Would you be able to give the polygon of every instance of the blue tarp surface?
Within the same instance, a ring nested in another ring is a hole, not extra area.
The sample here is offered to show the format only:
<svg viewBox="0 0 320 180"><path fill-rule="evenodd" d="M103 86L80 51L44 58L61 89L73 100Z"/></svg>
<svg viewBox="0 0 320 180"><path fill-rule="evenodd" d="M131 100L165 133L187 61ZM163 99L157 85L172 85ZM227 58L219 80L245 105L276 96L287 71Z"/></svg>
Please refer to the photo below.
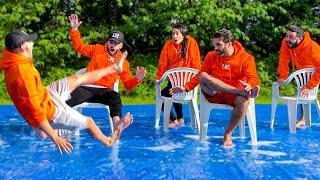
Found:
<svg viewBox="0 0 320 180"><path fill-rule="evenodd" d="M222 147L223 134L229 121L231 111L225 110L216 110L211 113L207 142L203 143L199 142L197 130L192 128L187 107L184 107L185 121L185 126L175 129L171 129L166 133L161 129L154 129L155 105L123 105L123 113L130 112L134 115L134 123L123 133L120 141L111 148L106 147L90 136L86 131L82 131L80 138L71 138L75 150L70 154L65 153L61 155L49 139L41 140L24 121L12 105L1 105L0 110L0 179L88 179L232 179L316 179L320 178L320 125L315 106L312 110L312 128L298 129L295 135L288 132L287 106L279 105L277 110L276 123L274 129L270 129L270 105L256 105L258 146L252 146L250 142L250 134L247 126L246 131L246 138L240 138L238 129L234 130L233 139L235 147L228 149ZM85 109L84 114L92 116L105 134L110 134L109 124L106 119L107 113L102 109Z"/></svg>

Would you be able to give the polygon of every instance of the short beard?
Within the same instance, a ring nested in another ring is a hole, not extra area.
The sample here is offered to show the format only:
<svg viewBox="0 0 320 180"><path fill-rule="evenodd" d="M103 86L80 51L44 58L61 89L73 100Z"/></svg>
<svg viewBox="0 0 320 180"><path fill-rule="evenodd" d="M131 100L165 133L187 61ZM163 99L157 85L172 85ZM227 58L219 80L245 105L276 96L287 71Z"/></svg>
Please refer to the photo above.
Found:
<svg viewBox="0 0 320 180"><path fill-rule="evenodd" d="M298 43L296 42L292 43L289 45L287 42L287 47L291 49L292 48L294 48L298 46Z"/></svg>
<svg viewBox="0 0 320 180"><path fill-rule="evenodd" d="M287 47L291 49L292 48L298 47L297 46L300 44L301 40L300 43L297 39L296 41L292 42L290 46L287 41Z"/></svg>

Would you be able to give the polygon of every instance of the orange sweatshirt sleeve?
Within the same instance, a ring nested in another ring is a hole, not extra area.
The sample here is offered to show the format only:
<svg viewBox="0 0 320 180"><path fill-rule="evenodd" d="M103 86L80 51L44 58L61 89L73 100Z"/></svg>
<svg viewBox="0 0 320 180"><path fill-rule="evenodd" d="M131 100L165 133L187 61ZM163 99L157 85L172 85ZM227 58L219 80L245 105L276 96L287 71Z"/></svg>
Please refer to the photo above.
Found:
<svg viewBox="0 0 320 180"><path fill-rule="evenodd" d="M161 79L162 75L164 74L167 69L168 65L168 55L169 57L168 51L169 41L167 41L164 46L161 52L158 64L158 69L156 77L157 80Z"/></svg>
<svg viewBox="0 0 320 180"><path fill-rule="evenodd" d="M279 59L278 70L279 78L282 79L287 79L289 73L289 69L290 55L289 50L286 44L285 39L283 39L280 51Z"/></svg>
<svg viewBox="0 0 320 180"><path fill-rule="evenodd" d="M310 53L308 53L314 66L317 69L315 73L306 85L307 87L311 89L317 86L320 82L320 50L320 46L314 42L312 44L312 49Z"/></svg>
<svg viewBox="0 0 320 180"><path fill-rule="evenodd" d="M189 41L188 53L188 57L191 63L191 68L197 69L200 71L201 66L200 57L200 52L199 47L196 41L192 38L190 38ZM185 88L187 92L195 88L199 83L199 74L196 75L196 76L191 79L187 84L186 82Z"/></svg>
<svg viewBox="0 0 320 180"><path fill-rule="evenodd" d="M136 77L132 75L130 68L130 65L128 61L126 60L123 65L123 70L120 74L120 78L123 83L124 87L128 90L130 90L137 86L137 85L141 83L141 81L139 81Z"/></svg>
<svg viewBox="0 0 320 180"><path fill-rule="evenodd" d="M91 58L93 56L95 49L95 45L90 45L83 42L81 38L80 32L78 30L72 31L74 30L70 30L70 34L73 47L75 51L80 53L84 56Z"/></svg>
<svg viewBox="0 0 320 180"><path fill-rule="evenodd" d="M256 87L259 83L259 78L257 74L256 66L254 58L251 56L249 56L245 62L244 66L243 67L243 71L245 78L246 76L247 83L251 85L251 87Z"/></svg>
<svg viewBox="0 0 320 180"><path fill-rule="evenodd" d="M41 106L41 102L39 97L38 94L39 93L37 87L37 81L40 81L40 79L35 80L37 79L30 73L24 73L22 78L24 85L22 85L19 90L17 92L17 96L21 98L22 100L23 106L27 109L29 113L27 117L25 117L27 121L31 126L35 127L39 127L39 125L42 121L47 120L46 113L45 109ZM25 87L23 88L21 88L21 87Z"/></svg>
<svg viewBox="0 0 320 180"><path fill-rule="evenodd" d="M209 74L210 75L212 75L211 70L212 66L213 58L212 52L209 52L206 56L202 65L201 68L200 72L205 72Z"/></svg>

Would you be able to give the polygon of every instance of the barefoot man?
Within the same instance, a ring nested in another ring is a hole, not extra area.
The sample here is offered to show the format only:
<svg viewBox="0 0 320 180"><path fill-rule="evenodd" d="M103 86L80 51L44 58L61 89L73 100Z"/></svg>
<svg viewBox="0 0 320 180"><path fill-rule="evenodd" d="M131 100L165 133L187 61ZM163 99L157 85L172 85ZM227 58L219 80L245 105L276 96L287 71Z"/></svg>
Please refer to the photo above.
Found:
<svg viewBox="0 0 320 180"><path fill-rule="evenodd" d="M232 33L228 30L222 29L214 33L213 38L214 51L209 52L206 56L200 72L200 82L201 90L209 102L216 103L227 104L234 107L228 127L225 132L224 136L223 145L226 147L233 147L232 138L232 133L234 129L244 118L247 111L250 100L249 101L249 96L256 96L257 90L254 94L250 94L251 90L256 88L260 82L257 74L255 62L253 56L246 52L240 43L234 40Z"/></svg>
<svg viewBox="0 0 320 180"><path fill-rule="evenodd" d="M5 47L3 50L3 56L0 61L0 69L4 71L6 86L8 93L19 112L29 125L31 125L41 138L49 136L59 150L69 153L74 149L71 144L67 139L58 136L54 129L64 129L72 131L87 129L91 135L107 146L111 146L120 136L121 132L132 123L133 117L128 112L117 124L114 133L109 137L105 136L101 131L92 118L84 116L74 110L64 102L70 98L70 93L79 86L86 84L90 84L111 73L120 73L122 70L122 65L127 55L126 51L114 65L94 71L92 71L82 74L76 74L54 82L46 87L42 85L39 72L36 69L33 63L33 41L38 38L36 34L29 34L17 29L7 34L5 38Z"/></svg>

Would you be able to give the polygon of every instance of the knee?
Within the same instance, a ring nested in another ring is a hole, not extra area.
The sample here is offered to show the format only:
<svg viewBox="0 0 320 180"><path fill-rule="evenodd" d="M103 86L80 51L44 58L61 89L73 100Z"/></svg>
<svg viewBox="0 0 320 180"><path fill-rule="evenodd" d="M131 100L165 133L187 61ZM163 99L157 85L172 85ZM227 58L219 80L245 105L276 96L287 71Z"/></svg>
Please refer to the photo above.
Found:
<svg viewBox="0 0 320 180"><path fill-rule="evenodd" d="M207 79L208 73L204 72L201 72L199 76L199 81L202 82L206 79Z"/></svg>
<svg viewBox="0 0 320 180"><path fill-rule="evenodd" d="M250 99L248 98L246 98L242 96L238 96L235 100L235 104L236 106L240 106L246 108L247 109L249 105L250 101Z"/></svg>

